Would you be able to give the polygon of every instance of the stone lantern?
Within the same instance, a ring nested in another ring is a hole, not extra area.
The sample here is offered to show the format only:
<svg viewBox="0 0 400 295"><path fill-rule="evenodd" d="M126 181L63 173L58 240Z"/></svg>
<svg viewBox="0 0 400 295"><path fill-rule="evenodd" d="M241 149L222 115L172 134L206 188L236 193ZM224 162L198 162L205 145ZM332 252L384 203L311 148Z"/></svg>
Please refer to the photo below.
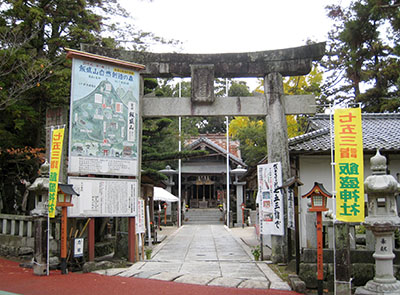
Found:
<svg viewBox="0 0 400 295"><path fill-rule="evenodd" d="M39 170L39 177L35 179L35 181L28 188L29 191L33 191L35 194L35 208L29 213L33 216L47 216L47 206L49 186L49 177L50 165L46 160L41 166Z"/></svg>
<svg viewBox="0 0 400 295"><path fill-rule="evenodd" d="M400 185L393 176L386 174L386 158L380 154L378 149L376 155L370 159L372 175L367 177L364 184L366 193L368 194L368 215L365 219L364 225L371 230L375 237L375 252L373 256L375 260L375 277L364 286L357 289L355 294L400 294L400 281L397 281L393 274L393 260L395 256L393 253L393 238L395 229L400 226L400 218L398 217L397 208L395 197L400 190Z"/></svg>

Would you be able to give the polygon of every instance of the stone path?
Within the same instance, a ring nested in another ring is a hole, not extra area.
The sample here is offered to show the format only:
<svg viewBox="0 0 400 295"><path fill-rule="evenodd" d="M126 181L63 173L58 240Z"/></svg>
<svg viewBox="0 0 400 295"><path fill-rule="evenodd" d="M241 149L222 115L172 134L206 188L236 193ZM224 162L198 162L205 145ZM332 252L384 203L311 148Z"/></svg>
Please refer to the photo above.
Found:
<svg viewBox="0 0 400 295"><path fill-rule="evenodd" d="M289 285L281 280L268 266L265 262L256 262L250 257L248 247L239 239L232 235L231 231L222 225L185 225L180 228L154 249L151 260L138 262L127 269L113 269L96 271L96 273L129 277L147 278L185 283L228 287L290 290Z"/></svg>

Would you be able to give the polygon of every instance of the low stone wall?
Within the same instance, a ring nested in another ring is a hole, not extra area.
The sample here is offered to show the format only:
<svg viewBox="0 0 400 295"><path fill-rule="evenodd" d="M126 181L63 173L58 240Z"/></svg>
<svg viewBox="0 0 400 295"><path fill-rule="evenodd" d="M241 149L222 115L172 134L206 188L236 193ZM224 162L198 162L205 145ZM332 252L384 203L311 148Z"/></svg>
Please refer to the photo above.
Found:
<svg viewBox="0 0 400 295"><path fill-rule="evenodd" d="M33 258L34 244L34 217L30 216L4 214L0 214L0 256L6 256L17 257L26 260ZM54 253L58 253L60 248L59 244L60 236L60 218L56 218L51 220L50 229L50 251Z"/></svg>
<svg viewBox="0 0 400 295"><path fill-rule="evenodd" d="M375 272L375 261L372 255L375 251L363 250L350 250L352 287L363 286L370 280L373 279ZM299 277L302 281L304 281L308 289L317 289L317 249L303 249L300 266ZM334 253L332 249L324 249L323 261L324 263L324 288L333 291L334 281ZM394 273L396 278L400 280L400 250L395 250L393 251L396 256L393 262L394 264Z"/></svg>

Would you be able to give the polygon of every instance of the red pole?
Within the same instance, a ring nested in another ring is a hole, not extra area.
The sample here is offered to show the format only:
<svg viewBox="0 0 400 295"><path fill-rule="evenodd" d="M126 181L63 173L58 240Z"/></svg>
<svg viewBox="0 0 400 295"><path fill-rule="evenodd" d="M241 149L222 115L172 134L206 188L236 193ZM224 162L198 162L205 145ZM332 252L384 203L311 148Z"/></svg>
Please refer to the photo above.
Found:
<svg viewBox="0 0 400 295"><path fill-rule="evenodd" d="M136 262L135 247L136 249L136 234L135 221L135 217L129 217L128 230L128 248L129 254L128 252L129 260L129 261L133 263Z"/></svg>
<svg viewBox="0 0 400 295"><path fill-rule="evenodd" d="M323 293L323 242L322 221L322 212L317 212L317 226L316 224L317 230L317 268L318 274L317 272L318 286L318 295L322 295Z"/></svg>
<svg viewBox="0 0 400 295"><path fill-rule="evenodd" d="M67 255L67 207L65 206L63 207L62 208L61 227L61 262L60 267L61 265L61 273L63 274L67 274L67 265L66 261Z"/></svg>
<svg viewBox="0 0 400 295"><path fill-rule="evenodd" d="M95 255L95 219L93 218L91 218L89 222L88 237L88 247L89 257L89 261L94 261Z"/></svg>

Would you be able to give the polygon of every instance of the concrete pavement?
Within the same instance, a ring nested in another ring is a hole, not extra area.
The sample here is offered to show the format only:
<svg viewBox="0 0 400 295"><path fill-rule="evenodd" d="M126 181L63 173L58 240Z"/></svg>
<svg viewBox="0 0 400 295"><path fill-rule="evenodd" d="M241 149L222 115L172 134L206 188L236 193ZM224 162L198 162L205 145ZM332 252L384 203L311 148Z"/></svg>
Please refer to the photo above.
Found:
<svg viewBox="0 0 400 295"><path fill-rule="evenodd" d="M113 276L143 278L174 282L223 287L291 290L290 286L279 278L268 266L266 262L257 262L253 260L250 247L258 244L254 228L236 228L230 229L222 225L185 225L178 229L166 228L160 232L168 237L154 248L151 260L141 261L128 268L100 270L94 273Z"/></svg>

